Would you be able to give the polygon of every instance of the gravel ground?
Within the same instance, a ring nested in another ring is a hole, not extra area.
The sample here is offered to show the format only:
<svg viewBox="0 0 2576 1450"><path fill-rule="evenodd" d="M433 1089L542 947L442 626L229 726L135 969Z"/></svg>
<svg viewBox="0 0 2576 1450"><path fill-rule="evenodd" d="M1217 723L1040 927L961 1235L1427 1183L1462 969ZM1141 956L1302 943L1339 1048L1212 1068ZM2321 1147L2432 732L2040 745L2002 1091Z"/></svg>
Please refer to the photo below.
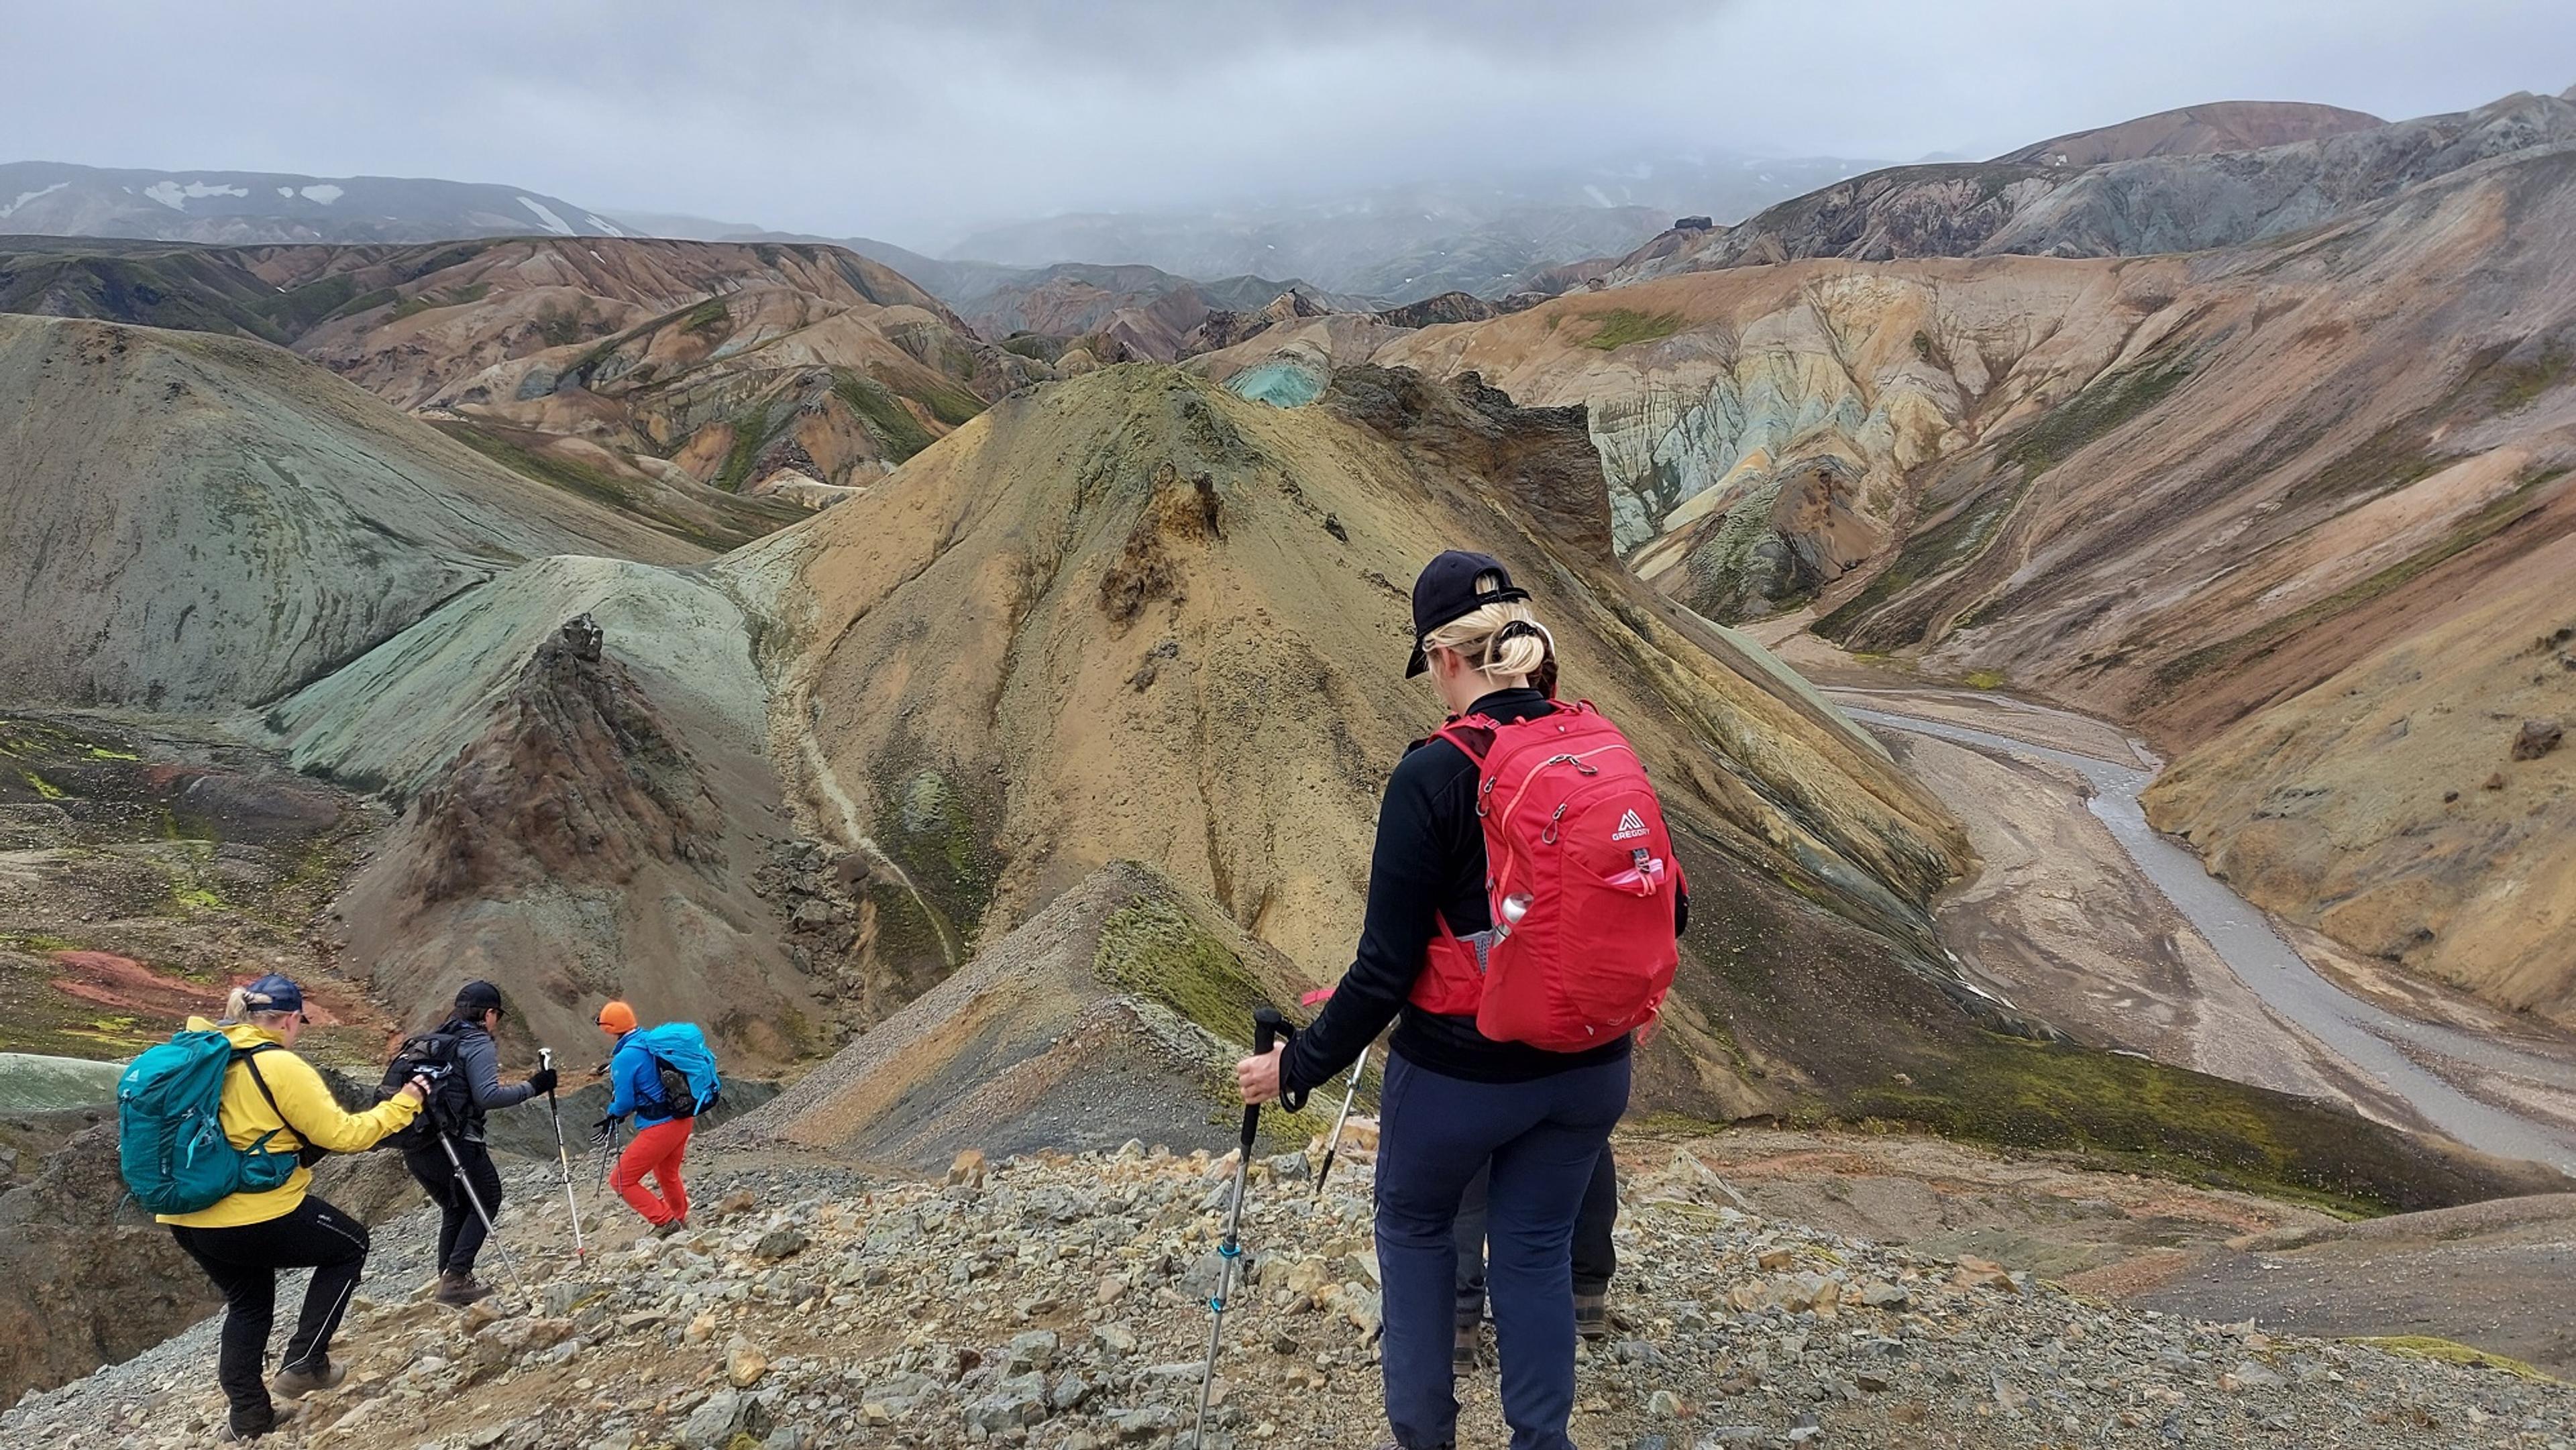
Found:
<svg viewBox="0 0 2576 1450"><path fill-rule="evenodd" d="M486 1450L1024 1445L1050 1450L1188 1444L1229 1163L1130 1146L1115 1153L964 1164L942 1184L770 1156L714 1157L700 1172L696 1229L667 1241L639 1238L621 1206L579 1263L562 1241L561 1185L533 1168L512 1169L508 1234L531 1292L458 1313L424 1302L426 1218L389 1224L339 1348L353 1374L269 1444ZM1669 1161L1639 1164L1627 1186L1613 1337L1586 1350L1574 1438L1599 1450L1699 1450L1737 1446L2035 1446L2524 1447L2565 1450L2576 1443L2576 1391L2509 1372L2094 1304L1983 1261L1893 1249L1745 1214L1695 1155L1665 1148ZM1230 1315L1208 1450L1261 1444L1367 1446L1382 1436L1376 1353L1379 1313L1364 1156L1317 1201L1302 1154L1256 1162L1244 1233L1257 1275ZM209 1322L140 1357L0 1414L0 1443L149 1450L209 1443L222 1425ZM1502 1445L1490 1364L1462 1382L1462 1444Z"/></svg>

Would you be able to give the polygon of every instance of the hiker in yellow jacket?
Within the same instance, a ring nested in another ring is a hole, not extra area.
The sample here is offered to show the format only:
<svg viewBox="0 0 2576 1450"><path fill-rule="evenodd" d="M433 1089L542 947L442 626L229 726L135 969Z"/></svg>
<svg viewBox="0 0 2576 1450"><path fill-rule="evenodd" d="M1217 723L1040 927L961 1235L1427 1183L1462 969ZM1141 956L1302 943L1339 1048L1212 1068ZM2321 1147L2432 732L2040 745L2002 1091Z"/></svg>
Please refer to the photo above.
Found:
<svg viewBox="0 0 2576 1450"><path fill-rule="evenodd" d="M157 1216L223 1294L228 1309L220 1337L218 1378L230 1404L230 1427L235 1440L254 1440L294 1417L295 1406L276 1407L270 1393L292 1400L342 1383L346 1370L328 1358L328 1347L364 1266L370 1234L360 1221L309 1192L309 1167L323 1152L361 1152L412 1121L428 1088L417 1078L395 1096L360 1114L343 1112L318 1072L291 1050L307 1021L299 986L275 973L230 993L221 1024L192 1017L189 1031L221 1030L242 1055L227 1072L219 1122L232 1145L248 1150L271 1131L270 1149L297 1152L302 1161L281 1187L233 1193L199 1212ZM264 1354L273 1324L276 1270L307 1266L314 1270L279 1376L263 1385Z"/></svg>

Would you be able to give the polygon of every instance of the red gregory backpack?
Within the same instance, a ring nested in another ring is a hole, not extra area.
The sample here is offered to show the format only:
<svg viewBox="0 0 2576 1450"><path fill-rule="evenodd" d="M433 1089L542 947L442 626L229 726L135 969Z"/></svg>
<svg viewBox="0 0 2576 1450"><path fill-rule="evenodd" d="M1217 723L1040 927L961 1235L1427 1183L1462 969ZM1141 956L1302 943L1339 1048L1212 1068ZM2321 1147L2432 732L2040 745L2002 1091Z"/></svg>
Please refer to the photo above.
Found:
<svg viewBox="0 0 2576 1450"><path fill-rule="evenodd" d="M1685 885L1660 806L1639 758L1619 730L1585 701L1551 714L1509 724L1472 716L1453 721L1439 732L1480 767L1478 807L1486 846L1493 941L1480 953L1442 928L1416 992L1417 1003L1432 1011L1473 1012L1483 1036L1559 1052L1593 1048L1653 1022L1678 965L1673 893ZM1471 987L1473 965L1482 965L1480 991Z"/></svg>

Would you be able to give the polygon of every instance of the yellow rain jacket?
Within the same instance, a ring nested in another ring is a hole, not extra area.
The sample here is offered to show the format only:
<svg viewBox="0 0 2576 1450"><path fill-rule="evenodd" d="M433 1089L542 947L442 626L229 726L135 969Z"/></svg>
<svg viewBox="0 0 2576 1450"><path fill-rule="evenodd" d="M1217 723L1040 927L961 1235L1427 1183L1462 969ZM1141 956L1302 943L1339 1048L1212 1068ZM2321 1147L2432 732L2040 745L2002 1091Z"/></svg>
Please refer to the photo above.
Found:
<svg viewBox="0 0 2576 1450"><path fill-rule="evenodd" d="M259 1072L277 1103L274 1111L244 1061L228 1070L219 1116L227 1139L237 1148L250 1149L264 1133L283 1128L267 1145L271 1150L290 1152L308 1144L335 1152L362 1152L408 1124L420 1109L411 1099L397 1095L358 1115L343 1112L317 1070L280 1044L275 1033L247 1023L222 1025L194 1016L186 1023L189 1031L221 1030L237 1049L270 1043L272 1050L257 1054ZM311 1174L300 1165L282 1186L266 1192L237 1192L194 1214L156 1215L160 1223L197 1228L237 1227L269 1221L295 1211L307 1195Z"/></svg>

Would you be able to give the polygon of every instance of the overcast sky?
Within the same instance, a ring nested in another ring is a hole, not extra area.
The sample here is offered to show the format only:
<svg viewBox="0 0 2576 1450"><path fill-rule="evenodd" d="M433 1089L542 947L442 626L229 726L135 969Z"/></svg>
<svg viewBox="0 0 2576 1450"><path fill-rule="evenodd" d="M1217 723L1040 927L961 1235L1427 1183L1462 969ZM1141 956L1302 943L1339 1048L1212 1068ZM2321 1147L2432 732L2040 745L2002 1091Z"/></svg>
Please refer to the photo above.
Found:
<svg viewBox="0 0 2576 1450"><path fill-rule="evenodd" d="M1066 211L1185 207L1208 199L1478 174L1538 161L1723 151L1911 160L1933 151L1988 155L2053 134L2201 100L2244 98L2326 101L2398 119L2576 83L2576 4L2565 0L2182 0L2102 6L2055 0L1494 0L1095 0L1058 4L973 0L511 1L404 5L236 0L0 0L0 160L443 177L516 183L596 208L674 211L936 248L974 223Z"/></svg>

